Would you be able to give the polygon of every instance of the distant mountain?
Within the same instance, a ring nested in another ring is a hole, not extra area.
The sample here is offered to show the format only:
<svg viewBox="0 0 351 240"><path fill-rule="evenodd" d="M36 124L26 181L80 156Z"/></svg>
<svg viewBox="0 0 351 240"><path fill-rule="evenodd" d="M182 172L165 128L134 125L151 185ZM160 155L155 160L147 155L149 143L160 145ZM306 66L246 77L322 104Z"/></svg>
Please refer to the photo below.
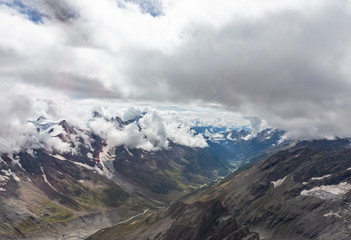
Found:
<svg viewBox="0 0 351 240"><path fill-rule="evenodd" d="M279 144L285 132L269 129L250 137L250 131L222 131L215 133L223 135L223 139L215 139L209 135L204 136L208 146L204 148L186 146L169 140L168 147L150 151L140 148L131 148L123 145L113 146L105 139L93 132L73 125L65 120L55 122L41 117L32 122L36 128L35 138L39 139L32 148L28 148L16 153L2 153L0 160L0 238L5 239L16 239L22 237L38 239L84 237L99 229L110 226L148 209L155 209L166 206L179 198L226 176L242 165L251 163L277 149L288 143ZM134 124L142 131L142 126L138 122L142 116L125 121L118 117L107 118L95 111L92 119L102 119L118 130Z"/></svg>
<svg viewBox="0 0 351 240"><path fill-rule="evenodd" d="M254 135L250 130L232 130L210 133L206 128L207 134L205 134L209 147L205 149L211 154L221 158L226 159L236 169L250 166L259 160L278 150L289 146L291 142L285 138L285 131L274 129L266 129Z"/></svg>

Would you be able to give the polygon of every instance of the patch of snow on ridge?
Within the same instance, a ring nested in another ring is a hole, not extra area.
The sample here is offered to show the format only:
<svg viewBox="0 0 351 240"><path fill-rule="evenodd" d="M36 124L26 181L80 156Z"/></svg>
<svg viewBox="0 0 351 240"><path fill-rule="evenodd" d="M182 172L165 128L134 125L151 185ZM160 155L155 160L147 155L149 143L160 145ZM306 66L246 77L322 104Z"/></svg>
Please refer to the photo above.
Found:
<svg viewBox="0 0 351 240"><path fill-rule="evenodd" d="M242 140L247 141L251 139L252 138L252 134L249 134L244 137L241 137Z"/></svg>
<svg viewBox="0 0 351 240"><path fill-rule="evenodd" d="M10 170L12 169L4 170L5 169L1 170L5 175L9 177L12 176L15 181L19 182L20 180L15 173L14 173Z"/></svg>
<svg viewBox="0 0 351 240"><path fill-rule="evenodd" d="M325 178L327 178L331 176L329 173L328 175L327 175L320 177L312 177L311 180L321 180Z"/></svg>
<svg viewBox="0 0 351 240"><path fill-rule="evenodd" d="M277 145L278 145L289 139L286 133L284 135L280 137L281 138L277 141ZM295 157L299 157L297 156L299 155L295 156Z"/></svg>
<svg viewBox="0 0 351 240"><path fill-rule="evenodd" d="M236 138L232 138L232 133L231 133L227 135L227 139L232 141L236 141L237 139Z"/></svg>
<svg viewBox="0 0 351 240"><path fill-rule="evenodd" d="M350 184L346 182L342 182L337 185L321 185L323 186L313 188L309 190L305 190L301 191L300 195L303 196L309 196L319 198L325 200L335 200L340 199L340 197L344 195L351 190L351 184Z"/></svg>
<svg viewBox="0 0 351 240"><path fill-rule="evenodd" d="M11 154L6 155L11 159L14 165L18 165L22 170L24 170L20 162L20 157L17 155Z"/></svg>
<svg viewBox="0 0 351 240"><path fill-rule="evenodd" d="M216 133L212 135L211 138L212 141L219 141L224 140L224 138L223 134L219 133Z"/></svg>
<svg viewBox="0 0 351 240"><path fill-rule="evenodd" d="M32 149L26 149L26 153L28 153L31 157L36 158L35 153L36 152Z"/></svg>
<svg viewBox="0 0 351 240"><path fill-rule="evenodd" d="M284 182L287 177L286 175L283 179L279 179L276 181L274 181L270 182L274 185L274 189L275 188L279 186Z"/></svg>
<svg viewBox="0 0 351 240"><path fill-rule="evenodd" d="M59 192L55 187L51 185L51 184L48 180L44 171L43 167L41 165L40 168L42 172L42 176L44 180L51 188L57 192Z"/></svg>
<svg viewBox="0 0 351 240"><path fill-rule="evenodd" d="M10 179L6 176L0 175L0 182L2 182L6 183L8 179L9 180ZM0 185L4 185L2 184L0 183Z"/></svg>
<svg viewBox="0 0 351 240"><path fill-rule="evenodd" d="M83 167L92 171L96 170L92 167L86 164L84 164L80 162L70 161L71 162L75 164L76 165Z"/></svg>
<svg viewBox="0 0 351 240"><path fill-rule="evenodd" d="M336 213L331 210L330 211L330 212L326 214L323 215L324 217L333 216L340 218L342 218L337 211L337 213Z"/></svg>
<svg viewBox="0 0 351 240"><path fill-rule="evenodd" d="M70 161L71 162L78 166L80 166L92 171L95 173L97 173L101 175L106 176L104 173L104 171L102 170L97 166L92 167L86 164L80 162ZM99 163L104 167L104 163L103 162ZM109 174L107 177L110 176Z"/></svg>
<svg viewBox="0 0 351 240"><path fill-rule="evenodd" d="M102 167L102 170L96 166L95 165L95 169L99 174L104 176L108 178L108 179L112 179L115 176L116 172L116 171L113 165L113 162L116 156L110 152L114 152L113 153L117 150L115 148L109 149L107 145L106 147L104 147L99 155L100 163ZM130 152L129 151L127 147L125 147L126 151L130 154L129 155L133 156L134 155Z"/></svg>
<svg viewBox="0 0 351 240"><path fill-rule="evenodd" d="M55 158L63 161L68 160L66 158L62 156L57 154L53 155L54 154L48 154L51 156Z"/></svg>
<svg viewBox="0 0 351 240"><path fill-rule="evenodd" d="M134 156L133 153L132 154L126 146L125 149L128 153L130 156Z"/></svg>

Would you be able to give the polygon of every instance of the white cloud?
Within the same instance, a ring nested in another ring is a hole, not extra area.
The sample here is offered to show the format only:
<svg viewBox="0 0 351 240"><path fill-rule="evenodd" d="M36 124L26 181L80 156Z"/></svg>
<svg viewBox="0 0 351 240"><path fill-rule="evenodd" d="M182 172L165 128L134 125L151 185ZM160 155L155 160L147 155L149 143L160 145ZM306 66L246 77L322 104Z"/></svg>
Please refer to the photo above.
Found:
<svg viewBox="0 0 351 240"><path fill-rule="evenodd" d="M147 106L141 107L136 106L132 107L127 104L123 107L116 103L111 103L102 108L100 103L91 104L78 101L71 101L63 97L54 102L33 96L29 97L24 96L19 86L19 95L13 96L3 95L2 100L5 104L0 110L0 117L5 120L0 122L0 152L15 152L29 148L42 148L52 151L77 153L77 147L80 145L79 138L83 139L85 145L90 149L92 140L88 133L93 133L104 139L110 148L117 146L125 146L129 148L140 148L149 151L167 149L170 141L179 144L191 147L207 147L207 144L202 135L197 135L191 130L192 122L184 119L174 111L164 110L159 110ZM63 129L58 123L65 119L69 124L75 127L77 133L71 134L66 134ZM138 119L126 125L119 125L117 121L111 120L120 115L123 122ZM102 114L102 118L96 117L94 119L92 112L97 110ZM47 117L37 122L36 119L40 116ZM63 135L59 139L58 135Z"/></svg>
<svg viewBox="0 0 351 240"><path fill-rule="evenodd" d="M144 114L140 115L140 119L136 122L133 122L125 126L119 126L114 122L109 121L103 118L97 118L89 122L89 128L101 137L107 140L107 144L111 147L124 145L129 148L140 148L149 151L153 150L168 149L169 145L169 141L173 141L175 143L191 147L207 147L207 144L202 135L195 135L188 125L183 125L171 118L167 112L161 112L155 109L148 108ZM135 108L127 108L126 112L133 110L134 113L139 111Z"/></svg>
<svg viewBox="0 0 351 240"><path fill-rule="evenodd" d="M121 119L124 121L128 121L133 120L137 117L141 115L142 113L140 109L137 109L133 107L129 107L125 109L122 115Z"/></svg>
<svg viewBox="0 0 351 240"><path fill-rule="evenodd" d="M185 122L193 121L200 125L214 123L228 125L228 117L232 116L239 125L250 125L249 120L230 114L227 110L250 116L257 116L264 119L271 126L289 130L288 136L299 138L326 137L349 137L351 133L349 123L351 102L349 81L351 74L349 67L351 60L350 44L351 36L349 32L351 16L349 1L268 0L264 1L250 0L241 1L217 0L180 0L146 1L147 6L154 6L163 13L155 18L140 8L140 1L87 0L65 1L29 0L22 3L42 13L43 20L40 24L30 21L29 17L15 7L0 4L0 86L7 91L7 95L2 97L0 111L2 118L0 136L3 140L0 149L14 149L23 143L22 137L6 142L11 136L20 136L27 119L33 119L41 115L49 114L55 119L71 119L72 123L88 128L87 121L90 116L82 99L89 99L96 108L101 101L95 99L121 99L125 101L154 101L158 103L195 106L200 110L178 112ZM166 147L168 140L183 142L182 138L176 133L172 124L162 122L169 117L155 118L155 124L148 122L154 116L146 115L144 121L150 141L139 141L139 135L131 125L129 130L134 140L128 144L152 149L155 141ZM139 113L130 109L119 115L126 121ZM212 105L215 110L203 111L201 105ZM183 141L200 143L193 137ZM29 101L24 110L12 110L23 108L22 102ZM110 137L118 142L119 134ZM184 135L192 133L184 127Z"/></svg>

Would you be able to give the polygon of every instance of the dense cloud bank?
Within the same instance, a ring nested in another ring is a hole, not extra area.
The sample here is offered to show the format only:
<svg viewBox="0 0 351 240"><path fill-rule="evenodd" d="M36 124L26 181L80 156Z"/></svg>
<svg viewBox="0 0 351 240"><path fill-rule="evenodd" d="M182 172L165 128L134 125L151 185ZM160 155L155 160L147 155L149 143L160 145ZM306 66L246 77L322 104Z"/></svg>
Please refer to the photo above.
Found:
<svg viewBox="0 0 351 240"><path fill-rule="evenodd" d="M0 87L8 94L1 97L0 114L2 118L0 138L4 143L3 149L21 145L24 140L19 139L7 140L13 134L21 135L21 131L31 131L29 126L13 120L31 118L34 111L26 106L31 97L47 92L45 97L58 106L63 95L69 99L89 98L94 99L150 100L158 102L215 104L229 110L251 116L255 115L267 121L270 126L287 130L290 137L302 138L339 137L351 137L351 129L349 125L351 101L350 69L351 57L351 9L350 1L310 1L294 0L282 1L274 0L260 1L254 0L238 1L219 0L137 1L108 0L94 1L79 0L71 1L47 1L43 0L15 1L0 1ZM168 139L184 141L169 129L165 137L165 129L157 124L157 117L150 113L141 123L150 130L150 139L166 147ZM148 143L136 141L138 145L149 149ZM136 131L131 125L128 134L133 137ZM174 129L169 122L164 128ZM255 125L256 120L248 119ZM156 122L152 127L149 122ZM151 136L156 131L158 136Z"/></svg>
<svg viewBox="0 0 351 240"><path fill-rule="evenodd" d="M169 114L158 111L154 109L148 109L144 112L134 108L128 108L125 112L122 121L131 121L131 123L121 127L115 122L111 121L107 118L96 118L89 121L88 126L94 133L107 140L107 144L112 147L117 146L124 146L128 148L140 148L148 151L166 149L169 147L169 142L171 141L177 144L193 147L207 147L206 141L201 134L197 135L188 125L181 124L173 119Z"/></svg>
<svg viewBox="0 0 351 240"><path fill-rule="evenodd" d="M71 113L67 115L68 119L53 119L63 114L59 112L65 109L56 109L55 114L46 112L37 119L28 121L24 120L31 115L33 110L35 112L35 106L24 99L20 99L23 109L14 108L10 104L3 118L8 120L1 122L0 152L15 152L26 149L41 148L51 151L66 152L76 153L80 144L84 144L88 148L90 147L95 135L99 136L106 144L110 148L117 146L124 146L127 148L139 148L149 151L164 149L168 149L170 142L190 147L198 147L202 148L207 147L206 141L202 135L195 132L187 122L177 120L177 115L175 112L163 111L148 107L138 108L131 107L119 108L115 112L108 108L98 108L100 112L87 108L75 114ZM68 127L73 129L68 132L63 129L66 123ZM25 110L29 105L29 110Z"/></svg>

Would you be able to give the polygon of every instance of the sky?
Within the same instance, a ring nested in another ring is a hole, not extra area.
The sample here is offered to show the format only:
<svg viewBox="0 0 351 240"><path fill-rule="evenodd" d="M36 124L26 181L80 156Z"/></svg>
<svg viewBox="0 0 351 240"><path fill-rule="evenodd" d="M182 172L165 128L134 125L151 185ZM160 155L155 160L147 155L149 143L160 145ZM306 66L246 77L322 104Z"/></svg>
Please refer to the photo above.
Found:
<svg viewBox="0 0 351 240"><path fill-rule="evenodd" d="M351 115L351 46L351 3L347 0L328 1L324 0L156 0L56 0L0 0L0 85L2 92L0 98L0 150L12 149L3 145L12 137L14 146L25 130L27 121L44 115L57 120L65 118L76 123L93 108L105 105L104 109L144 106L156 108L161 114L165 111L176 111L179 117L194 122L197 117L208 123L232 122L233 126L263 125L286 130L289 136L297 139L351 137L349 119Z"/></svg>

